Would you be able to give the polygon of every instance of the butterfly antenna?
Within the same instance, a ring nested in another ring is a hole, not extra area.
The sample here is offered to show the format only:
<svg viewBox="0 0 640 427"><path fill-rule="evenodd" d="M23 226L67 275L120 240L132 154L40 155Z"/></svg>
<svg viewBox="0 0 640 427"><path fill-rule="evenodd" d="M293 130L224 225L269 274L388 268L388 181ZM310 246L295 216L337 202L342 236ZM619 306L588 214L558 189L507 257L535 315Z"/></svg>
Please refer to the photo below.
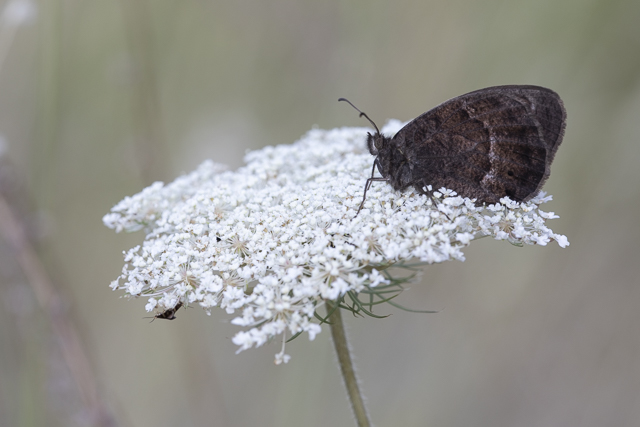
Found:
<svg viewBox="0 0 640 427"><path fill-rule="evenodd" d="M339 98L338 102L339 101L344 101L350 104L353 108L357 110L360 114L359 116L362 117L364 116L374 127L379 135L380 133L380 132L376 124L368 117L366 113L363 112L354 105L348 100L345 98Z"/></svg>

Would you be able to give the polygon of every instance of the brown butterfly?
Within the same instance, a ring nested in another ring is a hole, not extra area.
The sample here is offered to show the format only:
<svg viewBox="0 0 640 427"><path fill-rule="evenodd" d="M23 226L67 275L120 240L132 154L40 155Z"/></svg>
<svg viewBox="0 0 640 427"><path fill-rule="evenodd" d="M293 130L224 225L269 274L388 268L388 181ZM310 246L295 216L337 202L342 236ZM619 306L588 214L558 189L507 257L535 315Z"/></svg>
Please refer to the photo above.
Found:
<svg viewBox="0 0 640 427"><path fill-rule="evenodd" d="M357 212L363 207L367 192L373 181L386 181L398 192L412 185L420 194L432 195L423 189L429 185L435 190L444 187L455 191L462 197L475 198L477 205L496 203L505 195L517 202L527 201L537 195L550 173L550 166L564 135L566 112L560 97L551 90L543 87L514 85L491 87L468 93L449 100L419 116L406 125L392 137L382 135L373 121L345 98L338 99L350 104L375 127L376 133L367 136L367 145L371 154L375 156L371 177L366 180L363 199ZM374 177L376 166L382 177Z"/></svg>

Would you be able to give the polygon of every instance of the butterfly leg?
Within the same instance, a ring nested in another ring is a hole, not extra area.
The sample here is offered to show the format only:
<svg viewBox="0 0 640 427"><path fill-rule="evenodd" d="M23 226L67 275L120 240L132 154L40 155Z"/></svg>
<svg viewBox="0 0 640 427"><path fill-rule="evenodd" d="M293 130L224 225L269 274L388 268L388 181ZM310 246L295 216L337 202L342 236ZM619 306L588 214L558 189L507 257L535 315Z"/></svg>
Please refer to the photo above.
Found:
<svg viewBox="0 0 640 427"><path fill-rule="evenodd" d="M375 168L378 162L377 158L373 165L372 170L371 177L367 179L364 190L363 199L360 205L354 218L358 215L362 208L366 199L366 194L370 187L373 181L388 181L388 179L383 177L374 177L375 172Z"/></svg>
<svg viewBox="0 0 640 427"><path fill-rule="evenodd" d="M387 178L379 177L372 178L374 177L367 179L365 186L363 197L363 199L360 205L356 214L356 216L358 215L363 206L366 199L366 194L371 185L372 181L388 181L388 179Z"/></svg>

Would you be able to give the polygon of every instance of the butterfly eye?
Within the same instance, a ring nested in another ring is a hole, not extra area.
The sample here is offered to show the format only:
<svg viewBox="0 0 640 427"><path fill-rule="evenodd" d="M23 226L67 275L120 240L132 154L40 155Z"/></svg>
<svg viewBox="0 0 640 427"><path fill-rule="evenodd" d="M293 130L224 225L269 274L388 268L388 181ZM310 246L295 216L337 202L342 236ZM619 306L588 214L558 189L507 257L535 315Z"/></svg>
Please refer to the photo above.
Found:
<svg viewBox="0 0 640 427"><path fill-rule="evenodd" d="M374 144L376 148L377 149L379 150L383 148L384 144L384 138L380 137L382 136L376 135L378 136L374 137Z"/></svg>

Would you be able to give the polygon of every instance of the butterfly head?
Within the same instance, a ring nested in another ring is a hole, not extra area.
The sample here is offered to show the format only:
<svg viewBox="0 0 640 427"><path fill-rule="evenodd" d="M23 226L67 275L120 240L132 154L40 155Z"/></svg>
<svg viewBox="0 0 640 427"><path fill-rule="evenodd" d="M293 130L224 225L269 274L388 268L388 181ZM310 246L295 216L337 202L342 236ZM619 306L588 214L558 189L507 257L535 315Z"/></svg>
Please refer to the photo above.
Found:
<svg viewBox="0 0 640 427"><path fill-rule="evenodd" d="M385 150L389 145L390 138L386 137L378 131L374 134L368 133L367 136L367 146L369 151L372 155L377 156L381 151L383 152L387 151Z"/></svg>
<svg viewBox="0 0 640 427"><path fill-rule="evenodd" d="M375 127L376 133L374 134L368 133L367 140L367 146L369 150L372 155L378 155L379 151L384 149L388 140L388 139L380 133L379 129L375 123L363 112L353 105L351 102L344 98L339 98L339 101L344 101L348 103L355 109L360 113L359 117L364 117Z"/></svg>

